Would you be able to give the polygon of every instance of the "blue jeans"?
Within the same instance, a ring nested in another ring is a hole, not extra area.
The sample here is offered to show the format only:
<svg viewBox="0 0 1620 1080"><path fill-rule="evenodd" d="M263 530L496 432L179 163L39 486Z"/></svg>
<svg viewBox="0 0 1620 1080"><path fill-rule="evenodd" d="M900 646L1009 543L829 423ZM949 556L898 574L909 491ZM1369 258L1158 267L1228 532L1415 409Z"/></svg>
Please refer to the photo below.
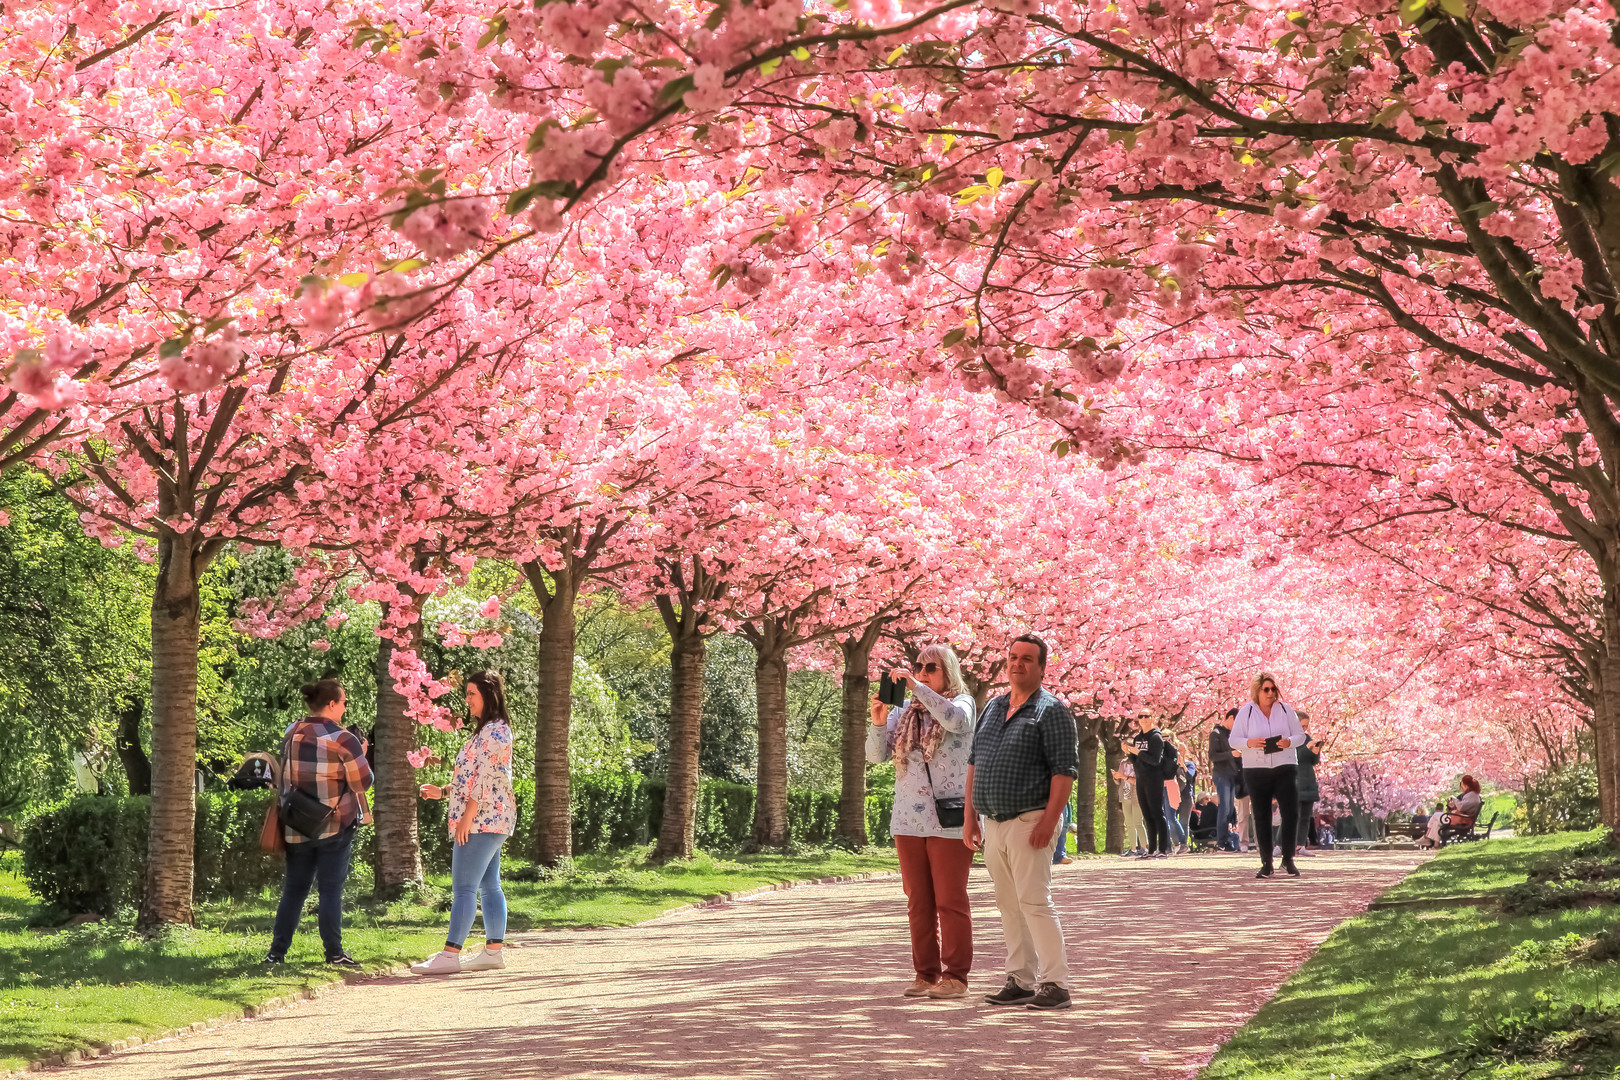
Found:
<svg viewBox="0 0 1620 1080"><path fill-rule="evenodd" d="M349 871L355 828L351 825L334 836L321 841L306 841L287 844L284 888L275 919L270 954L277 957L285 956L301 916L312 883L318 888L318 927L327 960L343 955L342 932L342 892Z"/></svg>
<svg viewBox="0 0 1620 1080"><path fill-rule="evenodd" d="M1235 794L1236 778L1221 775L1217 773L1214 777L1217 797L1217 846L1222 850L1236 850L1237 842L1233 827L1235 816Z"/></svg>
<svg viewBox="0 0 1620 1080"><path fill-rule="evenodd" d="M1179 810L1171 807L1167 796L1162 807L1172 845L1177 845L1185 843L1187 837L1179 819Z"/></svg>
<svg viewBox="0 0 1620 1080"><path fill-rule="evenodd" d="M1073 818L1073 807L1071 803L1065 805L1062 819L1058 826L1058 836L1052 859L1053 865L1060 864L1067 856L1067 828Z"/></svg>
<svg viewBox="0 0 1620 1080"><path fill-rule="evenodd" d="M486 944L503 942L507 919L507 907L500 881L500 851L507 834L475 832L469 834L467 842L453 846L451 874L453 893L447 947L460 949L472 926L480 897L482 901Z"/></svg>

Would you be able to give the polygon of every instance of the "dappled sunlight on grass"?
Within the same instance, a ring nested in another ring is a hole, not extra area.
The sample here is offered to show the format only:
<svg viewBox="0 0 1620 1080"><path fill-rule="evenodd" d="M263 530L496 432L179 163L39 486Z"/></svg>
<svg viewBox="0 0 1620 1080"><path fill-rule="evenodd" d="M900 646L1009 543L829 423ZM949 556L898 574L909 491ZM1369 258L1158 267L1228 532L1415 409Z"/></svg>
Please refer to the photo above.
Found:
<svg viewBox="0 0 1620 1080"><path fill-rule="evenodd" d="M1563 910L1522 918L1503 917L1492 907L1457 906L1423 910L1392 909L1368 912L1341 925L1302 968L1221 1051L1202 1075L1207 1080L1315 1080L1379 1076L1452 1076L1451 1071L1410 1072L1425 1060L1457 1048L1468 1025L1494 1017L1537 1009L1539 994L1590 1005L1620 1001L1620 964L1582 962L1569 947L1569 934L1583 940L1614 924L1620 911L1612 907ZM1433 859L1388 894L1419 898L1475 893L1522 882L1531 866L1593 840L1597 834L1580 833L1467 846ZM1485 1066L1468 1073L1470 1078L1545 1075L1544 1063L1519 1063L1492 1072Z"/></svg>

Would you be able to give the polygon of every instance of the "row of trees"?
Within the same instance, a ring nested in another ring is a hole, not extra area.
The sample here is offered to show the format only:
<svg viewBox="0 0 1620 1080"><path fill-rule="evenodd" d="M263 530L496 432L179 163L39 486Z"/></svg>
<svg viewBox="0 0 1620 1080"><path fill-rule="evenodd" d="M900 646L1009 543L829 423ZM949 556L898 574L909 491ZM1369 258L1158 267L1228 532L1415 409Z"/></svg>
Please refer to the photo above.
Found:
<svg viewBox="0 0 1620 1080"><path fill-rule="evenodd" d="M519 565L540 615L534 856L567 855L569 711L580 598L603 586L657 608L671 643L667 805L658 857L691 852L706 641L725 628L754 646L759 755L756 844L786 842L785 687L794 650L843 672L845 836L860 840L861 733L871 664L929 636L960 644L983 696L1009 634L1038 625L1060 645L1052 682L1098 719L1151 707L1190 723L1219 711L1257 664L1282 656L1346 750L1452 762L1484 750L1473 734L1504 718L1545 717L1559 739L1590 710L1608 821L1620 824L1610 626L1620 615L1610 440L1603 128L1608 16L1596 6L1276 12L1209 5L751 5L641 10L613 0L509 8L494 1L307 9L273 0L172 10L138 0L103 5L23 4L0 30L8 154L0 161L1 331L10 354L0 465L30 463L76 503L89 534L151 554L153 811L144 922L188 922L202 579L233 546L278 546L298 555L297 574L247 625L267 635L323 615L334 588L382 607L377 706L379 872L386 892L417 876L412 756L418 721L449 726L447 673L425 666L424 602L489 557ZM1542 106L1520 78L1553 46L1581 54L1552 65L1580 110ZM439 634L493 647L501 635L498 602Z"/></svg>

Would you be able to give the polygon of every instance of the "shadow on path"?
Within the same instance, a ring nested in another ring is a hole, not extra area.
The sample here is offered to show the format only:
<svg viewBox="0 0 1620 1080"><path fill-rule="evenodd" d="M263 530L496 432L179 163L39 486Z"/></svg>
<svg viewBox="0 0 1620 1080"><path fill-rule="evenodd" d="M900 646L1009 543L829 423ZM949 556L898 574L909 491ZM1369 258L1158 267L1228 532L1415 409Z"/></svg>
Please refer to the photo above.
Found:
<svg viewBox="0 0 1620 1080"><path fill-rule="evenodd" d="M1256 882L1249 858L1211 855L1160 861L1088 860L1059 870L1056 894L1067 934L1075 1008L1057 1013L994 1009L980 998L1002 982L1003 941L985 872L974 871L975 971L971 996L952 1004L899 997L911 978L903 896L898 881L800 889L618 930L518 935L504 971L437 979L397 977L308 1002L279 1014L74 1068L89 1080L210 1080L234 1076L270 1080L466 1080L655 1077L683 1080L793 1076L868 1080L988 1077L1133 1078L1186 1075L1263 1002L1334 927L1421 860L1412 855L1331 853L1303 863L1306 878Z"/></svg>

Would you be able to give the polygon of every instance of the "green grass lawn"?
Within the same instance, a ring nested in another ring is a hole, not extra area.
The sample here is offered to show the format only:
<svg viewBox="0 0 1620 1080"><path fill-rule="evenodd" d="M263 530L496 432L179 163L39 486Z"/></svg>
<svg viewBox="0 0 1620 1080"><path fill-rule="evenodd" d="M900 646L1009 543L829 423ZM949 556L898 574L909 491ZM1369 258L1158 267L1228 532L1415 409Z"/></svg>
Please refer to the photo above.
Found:
<svg viewBox="0 0 1620 1080"><path fill-rule="evenodd" d="M30 928L42 916L20 875L18 858L13 854L0 859L0 1075L43 1056L186 1026L333 980L336 974L325 963L310 907L285 965L265 971L259 963L267 949L277 896L269 893L252 902L201 906L198 929L178 929L152 941L133 936L126 922L93 923L52 932ZM892 848L857 854L835 851L790 855L708 856L653 869L639 865L640 852L580 858L574 872L549 881L507 881L510 930L630 925L687 903L772 883L895 869ZM362 889L370 875L351 877L345 922L345 947L370 969L422 958L442 945L448 910L448 878L437 877L427 903L365 904ZM478 944L479 925L468 945Z"/></svg>
<svg viewBox="0 0 1620 1080"><path fill-rule="evenodd" d="M1464 1061L1456 1051L1482 1036L1464 1036L1470 1025L1481 1025L1488 1043L1493 1022L1515 1014L1524 1028L1559 1028L1545 1019L1558 1003L1620 1007L1620 964L1580 960L1576 944L1620 922L1620 909L1605 907L1568 910L1512 919L1487 906L1374 911L1344 922L1284 987L1220 1052L1201 1075L1202 1080L1405 1080L1409 1078L1500 1080L1579 1076L1615 1077L1620 1053L1607 1049L1587 1057L1512 1058L1498 1054ZM1500 840L1448 848L1385 895L1413 899L1493 892L1523 881L1531 866L1563 856L1598 837L1597 832Z"/></svg>

